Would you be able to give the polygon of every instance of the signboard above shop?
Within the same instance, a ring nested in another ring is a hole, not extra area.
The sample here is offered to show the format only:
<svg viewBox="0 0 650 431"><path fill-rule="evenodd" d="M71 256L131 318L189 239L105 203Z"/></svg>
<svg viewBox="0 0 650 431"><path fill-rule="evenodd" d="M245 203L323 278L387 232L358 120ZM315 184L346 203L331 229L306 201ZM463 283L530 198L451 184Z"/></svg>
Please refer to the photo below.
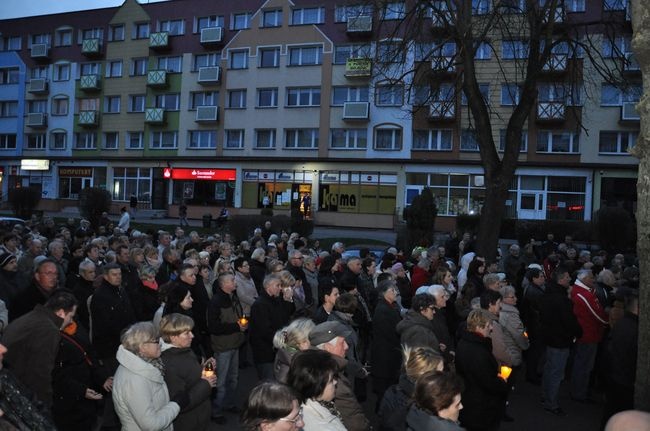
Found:
<svg viewBox="0 0 650 431"><path fill-rule="evenodd" d="M21 169L23 170L30 171L34 170L45 171L49 170L49 160L37 159L22 159L21 162Z"/></svg>
<svg viewBox="0 0 650 431"><path fill-rule="evenodd" d="M232 181L236 180L236 169L222 169L200 168L164 168L163 174L164 178L170 178L176 180L200 180L223 181Z"/></svg>

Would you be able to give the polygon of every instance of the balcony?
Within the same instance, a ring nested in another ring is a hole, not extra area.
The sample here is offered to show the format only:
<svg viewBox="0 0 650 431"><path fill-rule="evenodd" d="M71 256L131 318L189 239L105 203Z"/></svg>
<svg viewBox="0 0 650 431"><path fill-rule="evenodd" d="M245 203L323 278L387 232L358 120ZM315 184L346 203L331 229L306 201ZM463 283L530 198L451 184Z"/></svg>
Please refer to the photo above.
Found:
<svg viewBox="0 0 650 431"><path fill-rule="evenodd" d="M49 57L49 47L47 44L43 43L39 43L37 44L32 44L31 47L30 54L31 58L36 59L48 59Z"/></svg>
<svg viewBox="0 0 650 431"><path fill-rule="evenodd" d="M48 85L48 81L43 78L32 78L27 85L27 92L34 94L47 94L49 90Z"/></svg>
<svg viewBox="0 0 650 431"><path fill-rule="evenodd" d="M354 121L369 121L369 102L345 102L343 108L343 120Z"/></svg>
<svg viewBox="0 0 650 431"><path fill-rule="evenodd" d="M624 102L621 107L621 114L620 121L629 121L636 122L640 121L640 115L636 109L636 104L639 102Z"/></svg>
<svg viewBox="0 0 650 431"><path fill-rule="evenodd" d="M542 71L549 73L562 73L567 71L568 61L568 54L552 54L542 68Z"/></svg>
<svg viewBox="0 0 650 431"><path fill-rule="evenodd" d="M197 83L204 85L212 85L220 83L220 66L213 66L211 67L203 67L199 68Z"/></svg>
<svg viewBox="0 0 650 431"><path fill-rule="evenodd" d="M544 23L551 23L551 19L554 24L563 24L566 19L566 13L564 7L558 6L554 9L548 8L545 12Z"/></svg>
<svg viewBox="0 0 650 431"><path fill-rule="evenodd" d="M81 75L80 80L79 88L86 92L90 92L99 91L101 88L101 80L99 75L94 74L90 75Z"/></svg>
<svg viewBox="0 0 650 431"><path fill-rule="evenodd" d="M207 45L218 44L223 42L223 27L209 27L201 29L200 42L203 45Z"/></svg>
<svg viewBox="0 0 650 431"><path fill-rule="evenodd" d="M372 16L368 15L361 15L354 17L348 17L347 22L347 33L358 34L364 34L372 32Z"/></svg>
<svg viewBox="0 0 650 431"><path fill-rule="evenodd" d="M102 51L102 43L101 39L97 38L92 38L90 39L83 39L82 44L81 51L85 56L92 57L101 55Z"/></svg>
<svg viewBox="0 0 650 431"><path fill-rule="evenodd" d="M441 101L433 101L430 106L429 117L430 120L456 120L455 107L455 102L452 100L443 100Z"/></svg>
<svg viewBox="0 0 650 431"><path fill-rule="evenodd" d="M150 87L165 87L168 85L167 80L167 70L152 70L147 72L147 85Z"/></svg>
<svg viewBox="0 0 650 431"><path fill-rule="evenodd" d="M33 128L43 128L47 127L47 114L43 113L28 113L26 117L26 123L25 121L26 126Z"/></svg>
<svg viewBox="0 0 650 431"><path fill-rule="evenodd" d="M452 13L448 10L433 10L431 20L432 18L432 30L439 30L447 28L452 22Z"/></svg>
<svg viewBox="0 0 650 431"><path fill-rule="evenodd" d="M90 110L88 111L80 111L78 119L78 125L85 127L97 127L99 124L99 112L95 110Z"/></svg>
<svg viewBox="0 0 650 431"><path fill-rule="evenodd" d="M433 71L437 73L444 72L450 73L455 71L454 57L448 56L437 56L432 58L431 63L431 67Z"/></svg>
<svg viewBox="0 0 650 431"><path fill-rule="evenodd" d="M195 122L218 122L218 106L200 106L196 108L196 113Z"/></svg>
<svg viewBox="0 0 650 431"><path fill-rule="evenodd" d="M170 48L169 37L169 32L157 32L155 33L151 33L149 37L149 48L155 50L165 50Z"/></svg>
<svg viewBox="0 0 650 431"><path fill-rule="evenodd" d="M146 108L145 113L145 123L156 125L161 125L165 124L165 112L163 108Z"/></svg>
<svg viewBox="0 0 650 431"><path fill-rule="evenodd" d="M345 76L349 78L363 78L370 77L372 72L372 61L368 58L350 58L346 60L345 71Z"/></svg>
<svg viewBox="0 0 650 431"><path fill-rule="evenodd" d="M630 73L640 73L640 66L633 52L625 52L623 59L623 72Z"/></svg>
<svg viewBox="0 0 650 431"><path fill-rule="evenodd" d="M542 122L565 121L566 104L562 101L551 101L549 102L539 102L537 109L537 120Z"/></svg>

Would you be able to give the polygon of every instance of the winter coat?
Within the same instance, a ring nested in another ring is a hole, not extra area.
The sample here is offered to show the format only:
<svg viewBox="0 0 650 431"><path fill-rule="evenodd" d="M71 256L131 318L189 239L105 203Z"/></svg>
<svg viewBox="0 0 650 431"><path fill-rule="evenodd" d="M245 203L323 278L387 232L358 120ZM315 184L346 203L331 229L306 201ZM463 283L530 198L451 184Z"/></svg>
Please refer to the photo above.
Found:
<svg viewBox="0 0 650 431"><path fill-rule="evenodd" d="M582 335L582 329L573 313L573 306L572 301L568 298L566 288L550 280L544 294L539 303L540 309L540 317L542 338L546 346L557 348L568 348L573 344L574 339Z"/></svg>
<svg viewBox="0 0 650 431"><path fill-rule="evenodd" d="M178 416L180 409L179 404L170 401L168 389L163 377L158 369L140 358L120 345L116 357L120 364L114 376L112 395L115 411L119 417L122 427L122 431L173 431L172 421Z"/></svg>
<svg viewBox="0 0 650 431"><path fill-rule="evenodd" d="M370 429L370 423L365 415L362 407L359 403L354 393L353 386L344 371L347 367L347 360L332 354L339 367L339 373L338 382L336 386L334 403L336 408L341 414L343 423L348 431L366 431Z"/></svg>
<svg viewBox="0 0 650 431"><path fill-rule="evenodd" d="M419 312L413 310L409 310L401 321L396 325L396 330L400 337L400 341L401 345L406 345L412 347L419 347L421 346L433 348L435 351L440 352L439 341L434 332L432 322Z"/></svg>
<svg viewBox="0 0 650 431"><path fill-rule="evenodd" d="M251 308L251 314L249 328L250 343L254 361L256 364L265 363L273 363L275 356L273 345L273 338L276 332L287 324L295 308L292 302L285 301L280 297L272 297L268 295L263 289Z"/></svg>
<svg viewBox="0 0 650 431"><path fill-rule="evenodd" d="M56 431L56 427L51 421L49 411L40 403L34 403L30 396L31 395L9 370L5 369L0 369L0 408L4 413L1 419L4 423L0 423L0 429L14 429L34 431ZM4 428L6 422L10 423L14 428Z"/></svg>
<svg viewBox="0 0 650 431"><path fill-rule="evenodd" d="M90 331L89 324L89 317L88 298L94 294L93 280L86 280L80 276L75 276L75 281L72 290L78 302L77 310L75 315L78 322L82 324L86 330Z"/></svg>
<svg viewBox="0 0 650 431"><path fill-rule="evenodd" d="M249 316L251 307L255 300L258 296L258 292L256 288L255 283L252 277L247 277L239 272L235 272L235 280L237 295L240 301L243 311L245 315Z"/></svg>
<svg viewBox="0 0 650 431"><path fill-rule="evenodd" d="M38 285L36 281L32 279L32 280L27 287L19 291L11 304L11 308L9 310L9 320L12 321L20 317L33 310L37 304L43 305L52 293L44 290Z"/></svg>
<svg viewBox="0 0 650 431"><path fill-rule="evenodd" d="M126 292L120 287L116 287L109 284L106 280L102 280L102 284L96 290L92 297L90 305L90 314L92 322L92 342L99 359L109 358L114 359L117 350L120 344L121 331L137 321L129 298Z"/></svg>
<svg viewBox="0 0 650 431"><path fill-rule="evenodd" d="M492 319L492 330L489 337L492 341L492 352L495 358L499 363L499 365L506 365L510 367L513 367L513 362L506 345L504 331L500 324L497 316L491 313L490 312Z"/></svg>
<svg viewBox="0 0 650 431"><path fill-rule="evenodd" d="M466 429L463 428L456 422L446 419L440 417L427 412L419 408L415 405L413 405L408 412L406 419L407 425L407 430L412 431L463 431Z"/></svg>
<svg viewBox="0 0 650 431"><path fill-rule="evenodd" d="M274 367L273 367L275 379L279 382L286 384L289 370L292 359L299 350L292 348L286 347L277 350L274 362Z"/></svg>
<svg viewBox="0 0 650 431"><path fill-rule="evenodd" d="M624 316L610 332L607 352L610 359L608 366L609 374L610 379L617 384L628 388L632 392L634 388L637 366L639 319L638 315L626 312Z"/></svg>
<svg viewBox="0 0 650 431"><path fill-rule="evenodd" d="M411 289L414 291L420 287L425 285L429 285L431 282L431 275L428 270L416 265L412 268L411 285Z"/></svg>
<svg viewBox="0 0 650 431"><path fill-rule="evenodd" d="M530 343L528 339L524 334L525 328L520 318L518 309L513 305L502 303L502 307L499 316L499 322L501 326L504 338L505 347L512 361L512 366L519 366L522 362L522 351L528 349Z"/></svg>
<svg viewBox="0 0 650 431"><path fill-rule="evenodd" d="M237 321L244 315L236 291L229 295L219 288L217 288L209 304L207 313L208 325L208 330L211 336L212 348L216 353L239 348L245 342L245 335L241 330Z"/></svg>
<svg viewBox="0 0 650 431"><path fill-rule="evenodd" d="M266 267L265 263L257 260L252 259L249 260L250 268L250 275L254 282L257 291L260 292L263 288L263 281L265 277L266 273Z"/></svg>
<svg viewBox="0 0 650 431"><path fill-rule="evenodd" d="M593 291L578 280L577 279L571 291L571 299L573 303L573 311L582 329L582 337L578 338L577 343L598 343L602 340L605 329L608 324L608 315L598 301Z"/></svg>
<svg viewBox="0 0 650 431"><path fill-rule="evenodd" d="M313 399L307 399L302 405L304 426L302 429L305 431L346 431L346 428L338 417L329 412L329 410Z"/></svg>
<svg viewBox="0 0 650 431"><path fill-rule="evenodd" d="M390 386L385 392L377 413L380 419L379 431L404 431L406 428L406 417L412 402L412 396L414 392L414 383L403 373L402 373L397 384Z"/></svg>
<svg viewBox="0 0 650 431"><path fill-rule="evenodd" d="M382 298L380 298L373 317L373 336L371 344L372 375L378 377L396 381L398 377L402 361L400 338L397 332L396 328L401 319L399 309L397 303L390 304Z"/></svg>
<svg viewBox="0 0 650 431"><path fill-rule="evenodd" d="M133 307L136 318L139 321L147 321L152 319L160 304L159 296L159 291L146 286L140 281L139 281L136 287L128 294Z"/></svg>
<svg viewBox="0 0 650 431"><path fill-rule="evenodd" d="M456 352L456 369L459 375L464 379L465 389L461 396L464 407L460 415L461 424L465 427L472 428L487 428L498 425L504 413L509 387L507 383L498 377L499 365L492 353L492 343L491 339L470 331L463 331Z"/></svg>
<svg viewBox="0 0 650 431"><path fill-rule="evenodd" d="M211 406L210 397L212 389L208 382L202 378L202 368L191 348L180 348L163 342L161 357L165 367L164 379L169 393L172 398L177 394L183 392L187 393L190 401L188 406L177 417L173 423L174 431L200 431L208 429L211 419Z"/></svg>

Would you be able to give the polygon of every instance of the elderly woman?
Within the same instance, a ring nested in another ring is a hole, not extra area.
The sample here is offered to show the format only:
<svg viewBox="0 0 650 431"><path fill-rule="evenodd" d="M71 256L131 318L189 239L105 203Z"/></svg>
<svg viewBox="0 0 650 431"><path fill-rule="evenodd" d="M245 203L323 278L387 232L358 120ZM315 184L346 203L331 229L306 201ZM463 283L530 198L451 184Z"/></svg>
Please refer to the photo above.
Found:
<svg viewBox="0 0 650 431"><path fill-rule="evenodd" d="M341 415L334 403L339 366L331 354L322 350L307 350L296 355L291 364L288 375L288 383L298 394L302 403L302 411L304 424L303 431L345 431L347 427L343 425Z"/></svg>
<svg viewBox="0 0 650 431"><path fill-rule="evenodd" d="M156 269L150 266L141 266L138 271L139 275L140 283L131 293L130 297L137 320L142 321L152 320L160 304L158 286L156 279Z"/></svg>
<svg viewBox="0 0 650 431"><path fill-rule="evenodd" d="M264 276L266 275L266 253L264 248L258 247L253 250L249 261L250 267L250 274L255 284L256 288L258 292L262 289L263 285Z"/></svg>
<svg viewBox="0 0 650 431"><path fill-rule="evenodd" d="M264 382L253 388L250 393L243 413L241 417L241 423L245 431L270 431L274 430L293 431L298 431L303 429L304 424L297 394L289 387L283 384L275 382Z"/></svg>
<svg viewBox="0 0 650 431"><path fill-rule="evenodd" d="M145 257L143 248L135 247L130 250L129 255L129 263L139 269L142 265L143 266L145 262Z"/></svg>
<svg viewBox="0 0 650 431"><path fill-rule="evenodd" d="M144 248L144 252L145 260L143 264L146 265L151 266L157 269L160 266L161 262L159 259L159 253L157 248L151 245L149 245Z"/></svg>
<svg viewBox="0 0 650 431"><path fill-rule="evenodd" d="M397 332L400 336L400 341L403 346L414 347L428 347L438 352L440 351L439 341L433 330L432 322L435 312L435 300L432 295L424 293L416 295L413 299L411 308L405 315L403 320L398 323L396 328Z"/></svg>
<svg viewBox="0 0 650 431"><path fill-rule="evenodd" d="M506 285L501 288L500 293L502 297L501 308L498 319L503 331L505 347L512 360L512 366L516 367L522 364L522 351L528 349L529 345L529 341L525 331L524 325L520 317L517 306L517 299L514 286Z"/></svg>
<svg viewBox="0 0 650 431"><path fill-rule="evenodd" d="M298 318L280 330L276 331L273 341L273 345L277 350L274 363L274 378L280 382L286 383L290 365L294 355L300 351L310 349L309 334L316 324L311 319L305 318Z"/></svg>
<svg viewBox="0 0 650 431"><path fill-rule="evenodd" d="M296 279L288 270L284 270L277 273L281 281L282 287L283 292L291 290L291 294L297 311L305 308L306 306L305 294L301 279Z"/></svg>
<svg viewBox="0 0 650 431"><path fill-rule="evenodd" d="M462 382L460 378L452 373L442 373L437 371L427 373L418 378L415 388L414 397L415 402L411 407L407 416L407 429L414 431L464 431L458 422L460 412L463 407L461 402Z"/></svg>
<svg viewBox="0 0 650 431"><path fill-rule="evenodd" d="M180 392L170 401L168 390L163 377L164 366L160 358L161 348L157 332L151 322L138 322L130 327L123 333L116 357L120 365L115 374L113 383L112 394L115 410L120 419L123 431L160 430L173 430L172 423L182 409L186 408L189 403L189 398L186 392Z"/></svg>
<svg viewBox="0 0 650 431"><path fill-rule="evenodd" d="M192 342L194 322L190 317L176 313L162 317L160 330L162 341L161 356L165 369L164 379L172 397L179 393L187 392L189 399L189 406L173 421L174 431L190 431L207 429L210 423L211 411L210 397L212 390L216 385L217 376L213 373L211 375L203 373L203 368L190 347ZM211 365L216 368L214 357L210 359Z"/></svg>

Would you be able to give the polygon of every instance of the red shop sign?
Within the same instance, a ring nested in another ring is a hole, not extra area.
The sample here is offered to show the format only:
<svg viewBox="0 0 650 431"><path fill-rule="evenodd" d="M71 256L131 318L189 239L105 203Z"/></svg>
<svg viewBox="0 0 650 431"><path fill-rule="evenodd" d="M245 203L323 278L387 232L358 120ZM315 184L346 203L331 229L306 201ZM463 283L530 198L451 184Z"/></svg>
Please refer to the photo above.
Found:
<svg viewBox="0 0 650 431"><path fill-rule="evenodd" d="M223 169L201 168L171 168L173 169L164 168L164 177L168 179L168 169L171 170L171 179L178 180L211 180L234 181L236 178L236 169Z"/></svg>

